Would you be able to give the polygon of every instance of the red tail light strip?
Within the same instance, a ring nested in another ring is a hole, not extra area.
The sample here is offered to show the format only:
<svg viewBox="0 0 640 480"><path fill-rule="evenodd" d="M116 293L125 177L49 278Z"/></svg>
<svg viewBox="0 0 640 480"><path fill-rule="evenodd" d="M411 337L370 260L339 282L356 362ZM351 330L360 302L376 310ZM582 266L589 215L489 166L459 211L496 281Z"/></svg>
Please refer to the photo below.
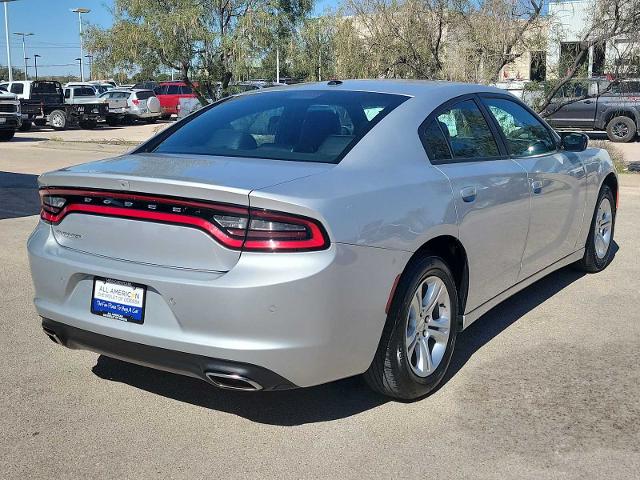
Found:
<svg viewBox="0 0 640 480"><path fill-rule="evenodd" d="M194 227L199 229L210 235L228 248L239 249L243 246L243 239L235 239L225 234L212 223L200 218L183 215L151 211L131 210L125 208L111 207L96 205L72 204L64 207L56 216L44 210L41 216L44 220L56 225L67 215L71 213L83 213L114 217L144 220L179 225Z"/></svg>
<svg viewBox="0 0 640 480"><path fill-rule="evenodd" d="M178 199L133 193L58 188L39 190L42 202L41 218L48 223L58 224L68 215L73 213L105 216L157 222L196 228L206 233L227 248L239 250L258 251L305 251L328 249L329 241L325 231L317 221L305 217L232 205ZM294 225L305 228L296 231L276 230L254 230L250 229L251 219L258 219L269 222L276 222ZM213 214L221 214L246 219L247 229L231 228L224 228L213 219ZM44 197L63 197L67 203L60 209L45 204ZM125 206L94 203L83 203L101 199L105 203L120 199ZM163 209L183 210L187 208L187 213L178 213L159 211ZM134 202L143 202L148 207L135 206ZM160 206L160 210L155 209Z"/></svg>

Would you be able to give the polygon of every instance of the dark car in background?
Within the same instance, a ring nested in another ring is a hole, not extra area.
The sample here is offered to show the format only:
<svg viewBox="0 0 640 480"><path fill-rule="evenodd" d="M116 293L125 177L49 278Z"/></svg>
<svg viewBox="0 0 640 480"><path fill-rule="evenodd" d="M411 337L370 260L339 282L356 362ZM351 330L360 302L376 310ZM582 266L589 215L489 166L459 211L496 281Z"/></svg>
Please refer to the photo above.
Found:
<svg viewBox="0 0 640 480"><path fill-rule="evenodd" d="M550 125L559 130L606 131L608 138L614 142L628 142L633 140L639 132L640 122L640 80L632 80L612 81L599 79L573 80L562 87L545 112L545 118Z"/></svg>

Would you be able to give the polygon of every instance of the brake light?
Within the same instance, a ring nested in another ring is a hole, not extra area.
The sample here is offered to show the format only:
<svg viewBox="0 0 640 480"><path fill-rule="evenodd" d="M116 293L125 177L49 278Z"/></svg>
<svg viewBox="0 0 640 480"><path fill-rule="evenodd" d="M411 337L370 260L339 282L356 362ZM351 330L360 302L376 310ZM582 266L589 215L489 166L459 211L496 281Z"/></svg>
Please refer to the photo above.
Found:
<svg viewBox="0 0 640 480"><path fill-rule="evenodd" d="M330 244L325 230L319 222L310 218L286 213L211 202L195 201L142 194L74 189L40 189L42 221L52 224L58 224L69 214L85 214L143 220L184 226L199 229L227 248L246 251L309 251L326 249Z"/></svg>
<svg viewBox="0 0 640 480"><path fill-rule="evenodd" d="M134 99L132 99L132 103L137 106L138 104L139 106L140 100L136 98Z"/></svg>

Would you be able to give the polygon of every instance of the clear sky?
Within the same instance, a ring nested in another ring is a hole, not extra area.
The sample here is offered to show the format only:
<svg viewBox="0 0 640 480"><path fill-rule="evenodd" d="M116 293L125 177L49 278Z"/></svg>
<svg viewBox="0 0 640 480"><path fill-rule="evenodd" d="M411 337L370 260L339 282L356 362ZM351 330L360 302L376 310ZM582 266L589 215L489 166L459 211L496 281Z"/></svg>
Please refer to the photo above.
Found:
<svg viewBox="0 0 640 480"><path fill-rule="evenodd" d="M83 22L108 27L112 20L111 10L114 0L18 0L8 4L10 28L10 37L12 66L24 70L21 38L12 32L31 32L35 35L26 38L26 56L30 57L29 64L29 73L33 75L33 55L38 53L38 71L40 75L78 74L78 66L74 59L79 57L79 36L77 16L69 10L76 7L90 8L91 12L83 16ZM3 10L0 3L0 65L7 65ZM336 4L337 0L316 0L316 12L321 13L326 6ZM88 69L84 71L88 74Z"/></svg>

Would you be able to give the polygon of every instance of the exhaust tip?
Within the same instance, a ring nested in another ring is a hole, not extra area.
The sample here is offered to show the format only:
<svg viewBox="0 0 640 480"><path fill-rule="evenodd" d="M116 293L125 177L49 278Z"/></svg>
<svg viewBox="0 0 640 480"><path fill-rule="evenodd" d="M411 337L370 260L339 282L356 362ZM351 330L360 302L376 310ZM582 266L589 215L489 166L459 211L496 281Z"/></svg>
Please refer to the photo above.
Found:
<svg viewBox="0 0 640 480"><path fill-rule="evenodd" d="M262 390L262 386L258 383L245 377L235 374L230 374L218 372L206 372L205 374L211 383L220 388L239 391L257 391Z"/></svg>
<svg viewBox="0 0 640 480"><path fill-rule="evenodd" d="M54 331L51 330L43 327L44 332L50 340L57 344L61 345L62 343L59 338Z"/></svg>

